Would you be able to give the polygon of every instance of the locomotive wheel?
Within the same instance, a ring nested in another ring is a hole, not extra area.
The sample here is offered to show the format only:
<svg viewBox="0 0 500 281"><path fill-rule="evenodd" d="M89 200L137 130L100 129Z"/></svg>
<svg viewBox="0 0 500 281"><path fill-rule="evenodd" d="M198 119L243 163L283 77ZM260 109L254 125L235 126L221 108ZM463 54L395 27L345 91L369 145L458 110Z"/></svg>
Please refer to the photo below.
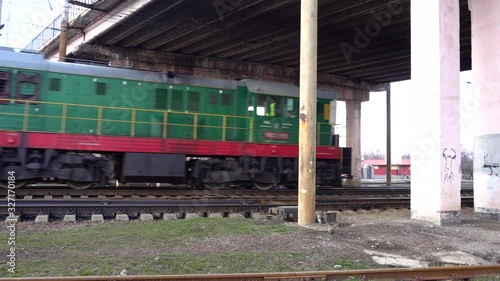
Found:
<svg viewBox="0 0 500 281"><path fill-rule="evenodd" d="M260 190L269 190L274 187L274 184L262 183L254 182L254 187L255 187Z"/></svg>
<svg viewBox="0 0 500 281"><path fill-rule="evenodd" d="M225 188L227 185L227 183L204 183L204 187L207 189L212 190L219 190Z"/></svg>
<svg viewBox="0 0 500 281"><path fill-rule="evenodd" d="M94 184L95 183L88 182L84 182L70 181L65 182L71 187L71 188L80 190L87 189L93 186Z"/></svg>
<svg viewBox="0 0 500 281"><path fill-rule="evenodd" d="M16 180L14 189L18 189L23 187L27 185L28 183L28 181L24 180ZM3 181L1 182L0 183L0 188L8 189L8 183Z"/></svg>

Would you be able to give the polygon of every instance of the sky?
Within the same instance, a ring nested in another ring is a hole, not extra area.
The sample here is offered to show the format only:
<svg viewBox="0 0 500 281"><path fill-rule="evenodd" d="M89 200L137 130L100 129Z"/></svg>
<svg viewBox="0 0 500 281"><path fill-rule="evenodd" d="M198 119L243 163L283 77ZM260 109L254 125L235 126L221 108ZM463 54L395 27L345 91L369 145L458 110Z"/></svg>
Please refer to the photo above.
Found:
<svg viewBox="0 0 500 281"><path fill-rule="evenodd" d="M55 17L61 14L63 8L64 0L3 0L3 4L1 16L1 23L6 25L0 32L0 46L7 46L15 48L23 48L45 27L52 22Z"/></svg>
<svg viewBox="0 0 500 281"><path fill-rule="evenodd" d="M4 29L0 30L0 46L7 46L17 48L23 48L46 26L58 15L62 12L64 0L3 0L3 6L0 23L5 23ZM362 153L371 151L386 154L386 92L375 92L370 94L370 101L362 103L361 122L361 149ZM403 81L391 84L391 90L392 148L393 159L398 159L401 155L410 153L410 145L412 140L407 138L410 129L408 112L410 96L410 81ZM346 115L344 102L339 102L337 108L337 122L336 131L340 136L340 145L345 147L345 121ZM463 118L461 124L461 141L464 148L471 150L473 143L467 118ZM461 96L462 100L473 94L472 85L466 82L471 81L471 72L461 72Z"/></svg>
<svg viewBox="0 0 500 281"><path fill-rule="evenodd" d="M410 106L411 85L411 81L407 80L391 84L391 152L394 160L405 154L409 154L412 144L411 134L408 133L411 129L410 118L418 118L418 116L413 117L408 115ZM362 103L361 112L361 152L379 151L384 155L386 151L386 92L374 92L370 94L370 101ZM473 148L473 139L470 127L471 119L467 116L461 115L461 143L464 149L471 151ZM471 71L460 72L461 103L467 102L473 95L473 86L469 83L473 80ZM339 120L346 117L338 115ZM339 114L345 114L340 111Z"/></svg>

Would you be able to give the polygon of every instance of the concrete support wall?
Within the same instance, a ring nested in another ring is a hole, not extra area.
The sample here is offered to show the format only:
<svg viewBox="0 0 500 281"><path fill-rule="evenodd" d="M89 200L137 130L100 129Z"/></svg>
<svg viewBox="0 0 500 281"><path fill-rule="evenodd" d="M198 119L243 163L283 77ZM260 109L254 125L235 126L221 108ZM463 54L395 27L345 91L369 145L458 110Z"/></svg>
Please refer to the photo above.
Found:
<svg viewBox="0 0 500 281"><path fill-rule="evenodd" d="M411 32L412 54L412 100L411 104L412 124L410 131L413 135L413 147L411 157L412 161L411 200L412 218L429 221L440 225L460 222L461 198L460 194L461 182L460 158L461 153L460 134L460 91L459 82L460 60L459 33L459 0L411 0Z"/></svg>
<svg viewBox="0 0 500 281"><path fill-rule="evenodd" d="M474 203L476 214L481 217L500 220L500 138L500 134L493 134L491 135L484 135L480 137L475 137L474 142Z"/></svg>
<svg viewBox="0 0 500 281"><path fill-rule="evenodd" d="M200 77L232 80L247 77L252 77L259 80L293 84L299 85L300 75L300 69L274 65L270 65L209 57L193 56L154 51L95 45L83 44L76 47L72 53L82 59L108 61L110 66L165 72L170 71L177 74ZM354 81L346 78L328 74L318 73L318 89L332 90L339 93L339 100L358 99L366 102L369 98L368 91L385 91L386 84L374 84L361 81Z"/></svg>
<svg viewBox="0 0 500 281"><path fill-rule="evenodd" d="M500 18L500 0L469 0L469 8L471 12L472 30L472 64L474 93L475 101L479 110L474 113L473 127L475 139L474 144L474 202L476 213L481 216L500 219L500 166L500 148L500 128L497 123L500 118Z"/></svg>
<svg viewBox="0 0 500 281"><path fill-rule="evenodd" d="M352 148L352 164L351 168L353 179L347 181L347 186L360 186L361 182L361 101L356 99L351 100L346 100L346 125L347 129L346 142L346 146Z"/></svg>

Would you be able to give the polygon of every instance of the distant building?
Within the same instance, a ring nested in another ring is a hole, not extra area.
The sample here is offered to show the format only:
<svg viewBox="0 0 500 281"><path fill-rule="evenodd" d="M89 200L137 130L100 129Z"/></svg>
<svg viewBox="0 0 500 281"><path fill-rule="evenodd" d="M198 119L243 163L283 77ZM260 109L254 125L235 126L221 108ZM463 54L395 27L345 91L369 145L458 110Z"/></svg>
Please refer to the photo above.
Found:
<svg viewBox="0 0 500 281"><path fill-rule="evenodd" d="M369 179L384 178L386 175L386 171L387 167L385 158L380 160L361 160L362 179ZM407 159L402 159L395 163L391 163L391 173L392 177L403 176L411 176L411 170L410 168L411 164L411 160Z"/></svg>

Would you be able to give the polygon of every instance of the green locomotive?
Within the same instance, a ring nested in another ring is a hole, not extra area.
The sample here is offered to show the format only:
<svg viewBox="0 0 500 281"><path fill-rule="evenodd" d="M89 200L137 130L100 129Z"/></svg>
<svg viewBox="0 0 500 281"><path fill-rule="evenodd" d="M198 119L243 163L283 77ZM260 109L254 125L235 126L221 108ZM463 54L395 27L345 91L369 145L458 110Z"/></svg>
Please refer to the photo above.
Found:
<svg viewBox="0 0 500 281"><path fill-rule="evenodd" d="M75 187L87 187L92 184L106 182L115 177L122 181L168 181L174 179L192 180L193 176L188 174L193 165L183 166L184 172L176 171L173 176L166 176L159 170L150 175L138 176L137 171L128 173L128 163L116 163L136 158L130 158L131 153L142 153L142 161L156 161L153 154L177 155L181 157L162 158L166 163L180 159L215 156L226 159L241 156L243 144L257 144L284 145L280 152L269 146L253 146L253 155L260 161L264 158L292 158L298 142L298 130L299 94L297 86L248 79L237 81L191 77L119 68L45 61L42 54L25 53L4 49L0 51L0 140L0 168L6 169L16 167L19 176L27 182L49 177L69 182ZM332 123L337 93L319 90L317 106L317 147L328 147L331 155L323 157L337 160L335 176L337 181L348 165L339 166L343 151L332 153L332 147L338 146L338 139L332 133ZM66 163L60 164L73 171L66 172L62 178L48 171L55 158L68 154L81 155L91 164ZM33 141L32 145L21 144L15 146L6 141L9 132L18 132L27 137L48 139L53 136L58 143L66 138L66 143L49 144L45 141ZM238 146L233 154L219 151L207 154L204 147L212 145L214 149L219 142ZM100 145L105 142L134 142L136 146L142 144L145 149L128 148L117 145ZM266 185L278 183L280 176L264 176ZM43 164L30 169L30 159L39 159ZM171 140L182 140L191 141L176 144ZM210 181L205 179L200 182L210 185ZM81 139L77 142L71 139L76 136ZM240 180L225 176L225 180ZM267 156L269 148L275 152ZM6 156L8 151L17 155ZM282 173L284 168L279 168L277 173ZM78 177L75 173L86 174ZM165 141L160 145L157 140Z"/></svg>

